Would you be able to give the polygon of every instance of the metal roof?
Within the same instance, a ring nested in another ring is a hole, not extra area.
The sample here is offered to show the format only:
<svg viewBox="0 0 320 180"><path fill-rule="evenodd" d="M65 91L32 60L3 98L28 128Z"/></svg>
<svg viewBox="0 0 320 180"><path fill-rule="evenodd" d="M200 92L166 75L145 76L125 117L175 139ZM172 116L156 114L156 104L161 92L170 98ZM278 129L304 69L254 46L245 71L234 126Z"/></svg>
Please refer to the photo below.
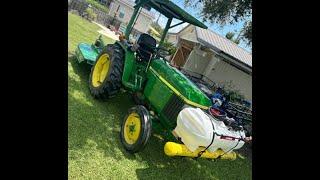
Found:
<svg viewBox="0 0 320 180"><path fill-rule="evenodd" d="M222 36L221 36L214 32L208 29L204 29L197 27L195 27L197 37L198 41L211 48L215 50L222 51L223 53L233 57L242 63L243 63L251 68L252 68L252 54L250 53L233 42Z"/></svg>

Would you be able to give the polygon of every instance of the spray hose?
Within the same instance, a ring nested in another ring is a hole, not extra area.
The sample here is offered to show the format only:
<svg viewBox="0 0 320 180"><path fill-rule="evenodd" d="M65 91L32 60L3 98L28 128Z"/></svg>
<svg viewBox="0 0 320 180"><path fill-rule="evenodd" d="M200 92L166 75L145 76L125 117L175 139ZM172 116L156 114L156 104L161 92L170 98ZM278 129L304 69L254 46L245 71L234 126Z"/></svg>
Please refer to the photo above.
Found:
<svg viewBox="0 0 320 180"><path fill-rule="evenodd" d="M230 136L226 136L219 134L214 131L214 126L212 122L213 121L210 121L212 125L213 132L212 139L209 145L203 150L199 152L197 157L195 157L195 159L199 158L212 144L214 140L215 135L222 137L229 137L234 139L238 139L238 141L236 145L237 146L235 146L221 155L220 155L216 158L219 159L224 155L228 153L238 146L238 145L241 140L244 141L246 140L240 136L242 135L239 136L242 138L232 137Z"/></svg>

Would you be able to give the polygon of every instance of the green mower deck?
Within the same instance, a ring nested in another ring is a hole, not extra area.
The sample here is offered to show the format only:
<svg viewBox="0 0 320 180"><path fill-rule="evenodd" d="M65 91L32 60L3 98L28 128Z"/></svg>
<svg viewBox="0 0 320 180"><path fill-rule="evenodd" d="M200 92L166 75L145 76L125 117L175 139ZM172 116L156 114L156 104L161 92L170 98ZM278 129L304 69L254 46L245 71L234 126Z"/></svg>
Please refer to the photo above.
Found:
<svg viewBox="0 0 320 180"><path fill-rule="evenodd" d="M97 49L93 47L93 45L85 43L80 43L75 51L78 62L80 63L84 61L91 65L95 65L94 64L99 53Z"/></svg>

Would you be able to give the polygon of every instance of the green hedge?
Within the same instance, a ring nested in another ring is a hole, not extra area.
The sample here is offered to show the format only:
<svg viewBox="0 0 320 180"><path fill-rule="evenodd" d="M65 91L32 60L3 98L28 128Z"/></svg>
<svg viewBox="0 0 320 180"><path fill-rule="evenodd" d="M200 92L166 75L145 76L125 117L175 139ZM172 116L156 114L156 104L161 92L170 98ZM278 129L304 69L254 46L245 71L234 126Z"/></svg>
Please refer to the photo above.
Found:
<svg viewBox="0 0 320 180"><path fill-rule="evenodd" d="M98 2L94 0L86 0L87 3L91 4L91 5L99 10L104 11L102 12L108 13L109 11L109 10L106 6L101 4Z"/></svg>
<svg viewBox="0 0 320 180"><path fill-rule="evenodd" d="M95 11L92 10L92 8L88 8L87 7L86 12L88 15L90 19L95 21L97 17L97 14L93 12Z"/></svg>

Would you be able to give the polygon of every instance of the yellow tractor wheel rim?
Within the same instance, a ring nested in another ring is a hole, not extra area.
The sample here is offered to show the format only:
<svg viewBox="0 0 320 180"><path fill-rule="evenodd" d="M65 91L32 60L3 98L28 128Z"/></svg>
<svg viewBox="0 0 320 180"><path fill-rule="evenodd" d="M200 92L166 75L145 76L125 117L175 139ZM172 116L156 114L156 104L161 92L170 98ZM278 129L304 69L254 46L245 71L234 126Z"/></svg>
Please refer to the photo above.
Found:
<svg viewBox="0 0 320 180"><path fill-rule="evenodd" d="M132 144L136 143L139 137L141 129L141 121L139 115L136 113L131 113L127 118L125 121L124 130L124 138L127 144Z"/></svg>
<svg viewBox="0 0 320 180"><path fill-rule="evenodd" d="M108 54L105 54L101 55L97 61L97 62L94 67L93 71L92 80L92 84L94 87L98 87L103 83L106 78L109 71L110 65L110 59Z"/></svg>

